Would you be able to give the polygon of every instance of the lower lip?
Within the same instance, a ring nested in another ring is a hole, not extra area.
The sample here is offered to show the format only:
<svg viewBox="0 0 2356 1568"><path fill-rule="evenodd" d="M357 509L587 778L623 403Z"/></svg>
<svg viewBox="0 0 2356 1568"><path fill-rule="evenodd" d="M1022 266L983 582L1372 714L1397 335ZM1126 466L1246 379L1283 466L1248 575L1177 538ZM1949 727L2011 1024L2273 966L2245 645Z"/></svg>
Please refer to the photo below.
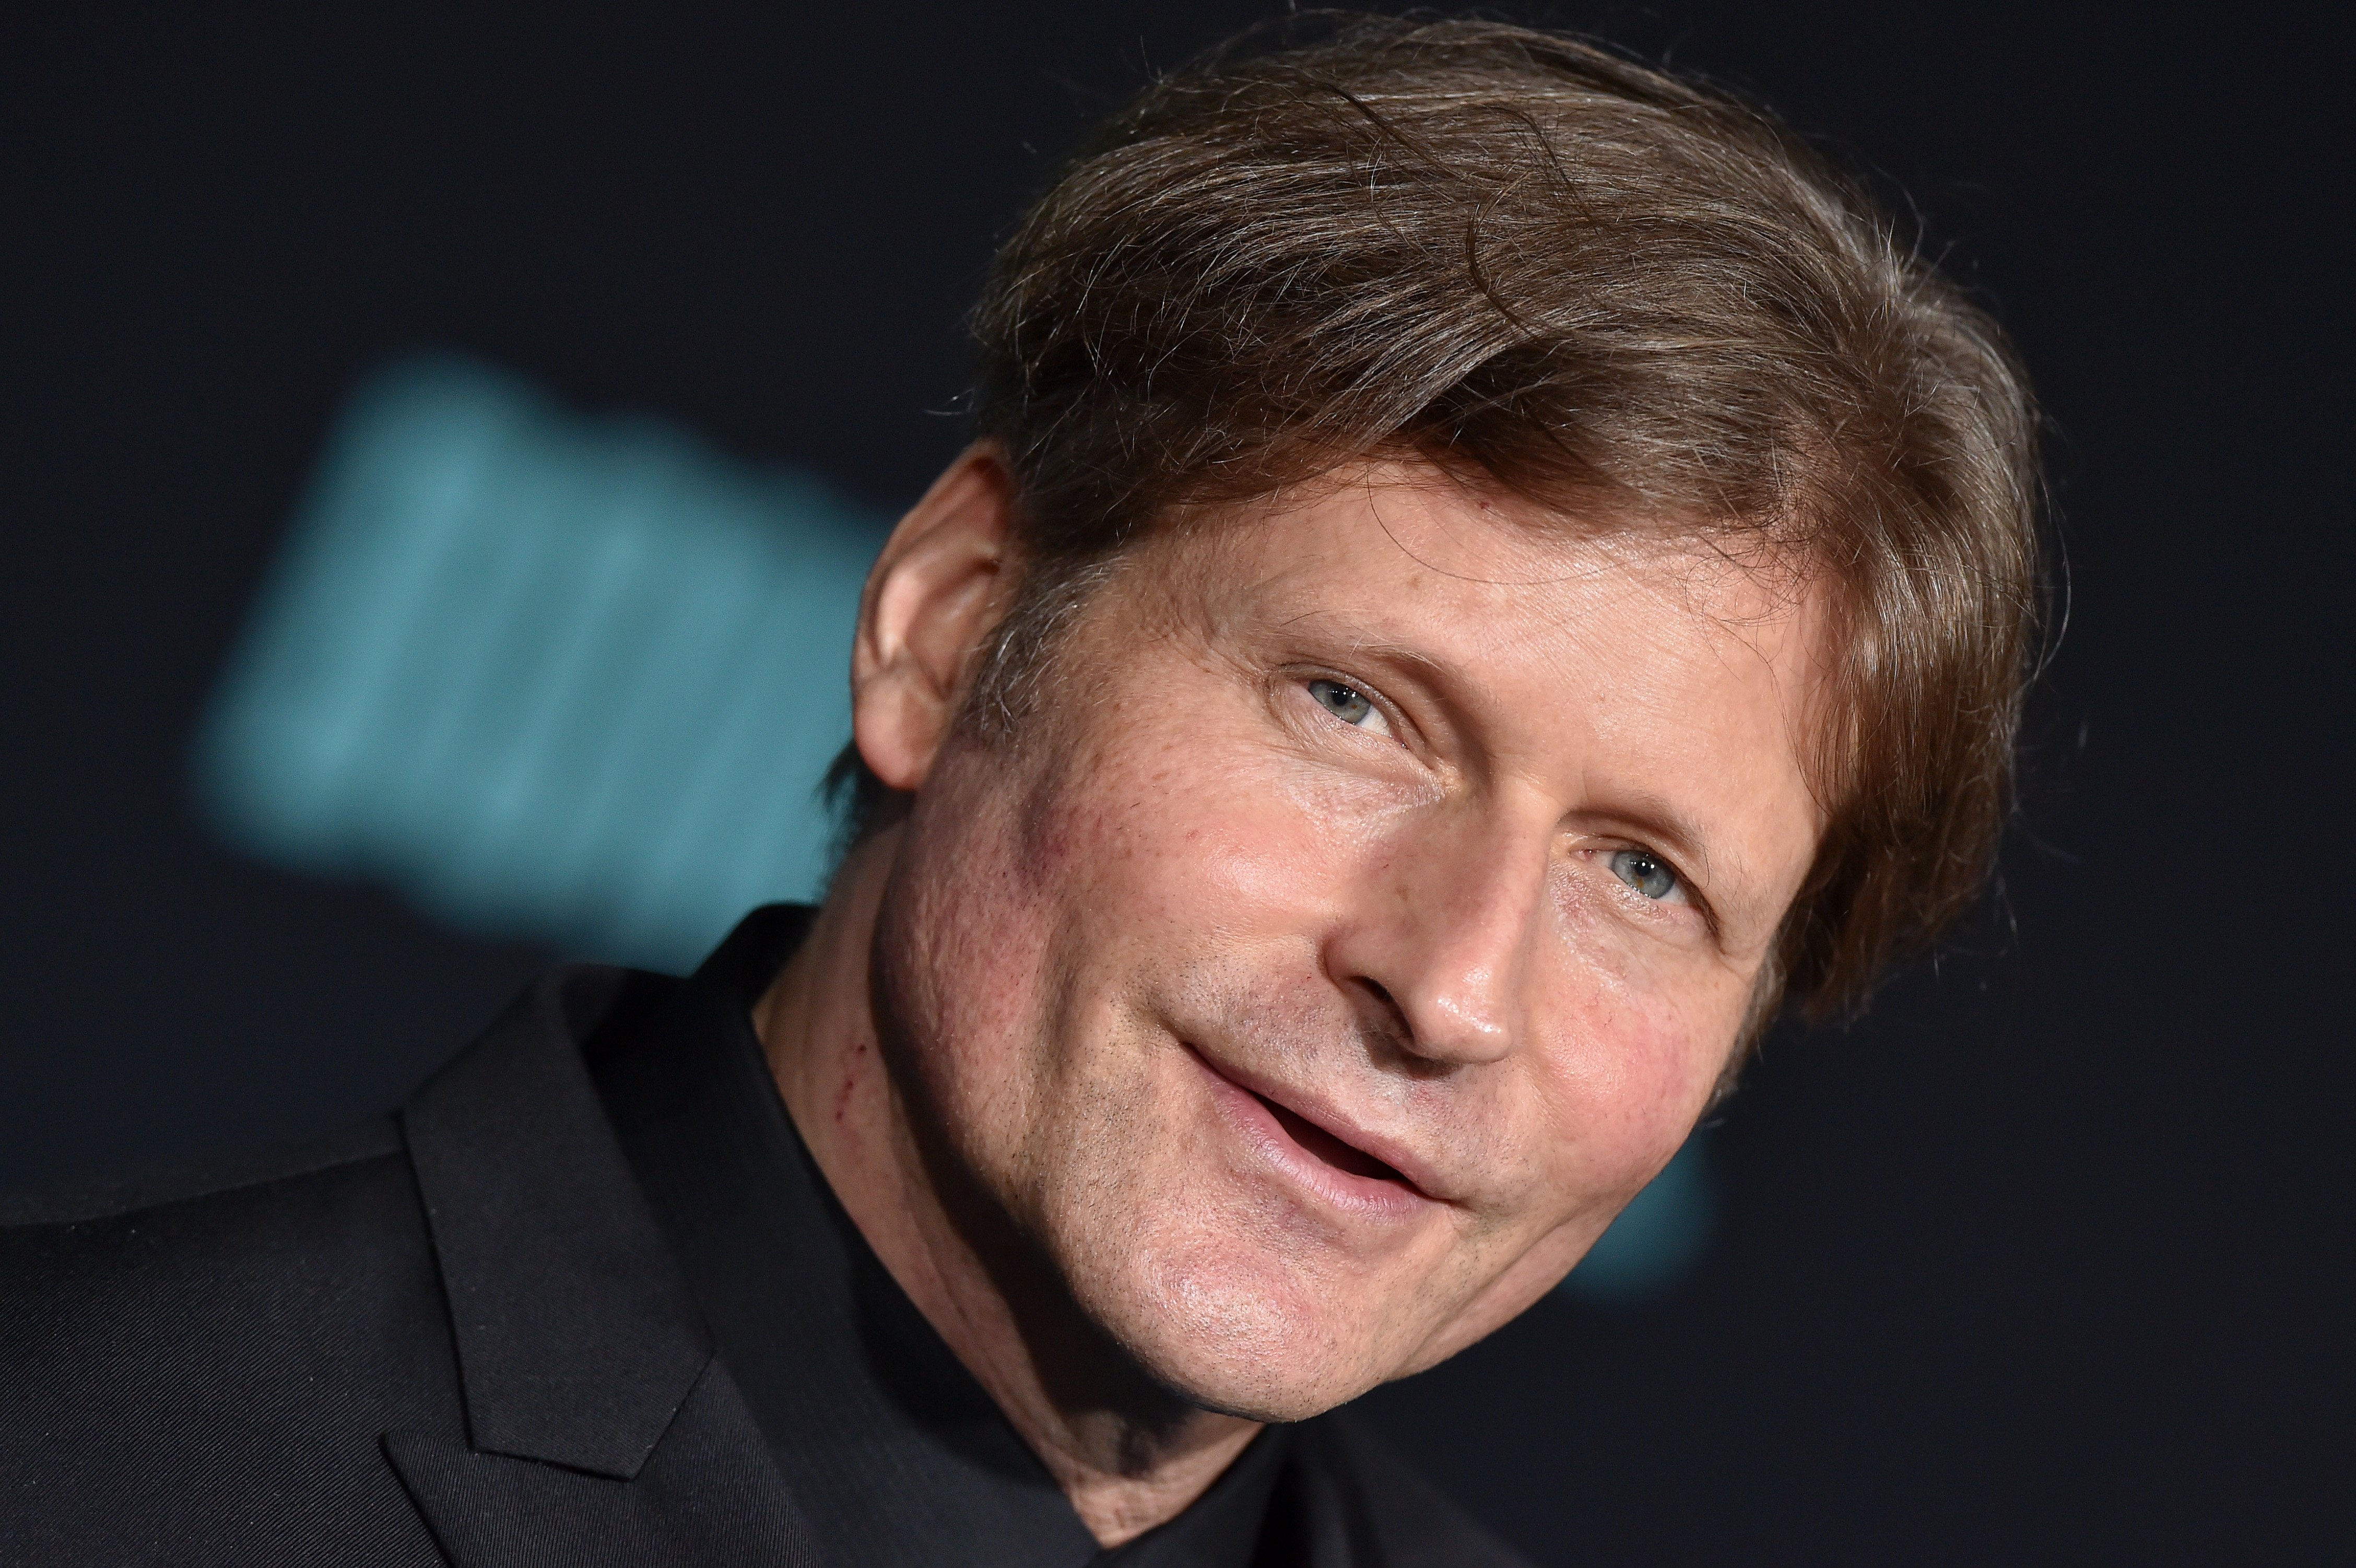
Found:
<svg viewBox="0 0 2356 1568"><path fill-rule="evenodd" d="M1431 1207L1434 1202L1402 1180L1367 1176L1340 1169L1300 1144L1284 1128L1266 1104L1197 1057L1210 1083L1214 1101L1224 1117L1261 1158L1334 1208L1351 1214L1391 1223L1412 1218Z"/></svg>

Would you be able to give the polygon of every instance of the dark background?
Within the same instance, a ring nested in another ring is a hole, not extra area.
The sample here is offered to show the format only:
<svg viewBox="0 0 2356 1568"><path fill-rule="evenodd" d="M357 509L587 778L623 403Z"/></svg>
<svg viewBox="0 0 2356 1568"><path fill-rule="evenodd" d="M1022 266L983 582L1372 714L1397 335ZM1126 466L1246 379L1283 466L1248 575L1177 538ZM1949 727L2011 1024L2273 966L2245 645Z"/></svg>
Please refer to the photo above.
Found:
<svg viewBox="0 0 2356 1568"><path fill-rule="evenodd" d="M2348 145L2335 40L2250 5L2216 23L2026 7L1672 4L1539 12L1748 88L1897 181L2022 342L2050 406L2072 583L2070 626L2033 715L2028 817L2007 858L2007 893L1941 962L1904 975L1858 1027L1780 1034L1714 1139L1724 1214L1709 1262L1669 1300L1624 1311L1552 1302L1441 1370L1371 1397L1368 1407L1449 1488L1547 1563L2286 1562L2323 1554L2325 1498L2349 1483L2347 1301L2336 1292L2349 1121L2347 746ZM9 237L0 268L5 833L0 833L0 1181L19 1183L294 1133L381 1110L462 1041L548 955L440 933L382 894L281 877L212 847L187 806L184 753L197 712L340 393L391 351L446 344L521 369L584 405L662 411L749 455L808 462L879 502L905 503L959 442L960 317L998 231L1089 113L1265 5L1023 4L772 8L734 16L564 11L187 7L170 20L54 6L0 48Z"/></svg>

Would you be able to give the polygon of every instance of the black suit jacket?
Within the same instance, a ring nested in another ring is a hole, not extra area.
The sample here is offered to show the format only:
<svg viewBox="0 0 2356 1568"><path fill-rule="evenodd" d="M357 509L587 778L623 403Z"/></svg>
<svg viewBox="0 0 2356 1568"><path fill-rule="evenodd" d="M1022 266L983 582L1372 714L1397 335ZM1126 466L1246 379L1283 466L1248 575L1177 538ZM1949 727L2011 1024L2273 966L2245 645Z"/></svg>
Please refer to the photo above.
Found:
<svg viewBox="0 0 2356 1568"><path fill-rule="evenodd" d="M0 1563L91 1563L810 1564L858 1555L809 1535L623 1155L583 1061L581 1047L623 990L680 983L607 968L552 972L395 1115L322 1143L150 1181L0 1201ZM1331 1416L1295 1430L1316 1494L1303 1562L1403 1568L1513 1561L1365 1434Z"/></svg>

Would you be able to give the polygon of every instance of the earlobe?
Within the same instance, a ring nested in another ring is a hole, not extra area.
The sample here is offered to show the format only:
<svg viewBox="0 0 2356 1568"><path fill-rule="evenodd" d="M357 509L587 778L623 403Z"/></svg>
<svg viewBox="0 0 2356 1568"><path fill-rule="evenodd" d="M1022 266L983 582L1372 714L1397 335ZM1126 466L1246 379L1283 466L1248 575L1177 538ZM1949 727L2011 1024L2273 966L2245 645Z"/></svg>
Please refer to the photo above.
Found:
<svg viewBox="0 0 2356 1568"><path fill-rule="evenodd" d="M869 574L851 660L855 744L871 769L891 789L912 791L920 787L952 725L983 641L1001 613L1015 487L998 444L985 440L962 452L897 525Z"/></svg>

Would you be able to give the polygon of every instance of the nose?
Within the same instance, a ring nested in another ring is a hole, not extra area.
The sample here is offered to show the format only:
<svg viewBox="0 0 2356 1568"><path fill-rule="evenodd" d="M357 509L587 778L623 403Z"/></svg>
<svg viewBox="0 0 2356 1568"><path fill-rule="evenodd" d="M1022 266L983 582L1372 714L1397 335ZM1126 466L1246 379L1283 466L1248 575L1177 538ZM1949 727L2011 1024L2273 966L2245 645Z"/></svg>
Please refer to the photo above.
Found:
<svg viewBox="0 0 2356 1568"><path fill-rule="evenodd" d="M1489 819L1423 823L1386 846L1381 861L1361 882L1357 904L1327 943L1327 971L1373 1015L1367 1021L1412 1056L1438 1065L1492 1063L1509 1056L1521 1041L1537 954L1551 918L1547 890L1553 823L1514 823Z"/></svg>

